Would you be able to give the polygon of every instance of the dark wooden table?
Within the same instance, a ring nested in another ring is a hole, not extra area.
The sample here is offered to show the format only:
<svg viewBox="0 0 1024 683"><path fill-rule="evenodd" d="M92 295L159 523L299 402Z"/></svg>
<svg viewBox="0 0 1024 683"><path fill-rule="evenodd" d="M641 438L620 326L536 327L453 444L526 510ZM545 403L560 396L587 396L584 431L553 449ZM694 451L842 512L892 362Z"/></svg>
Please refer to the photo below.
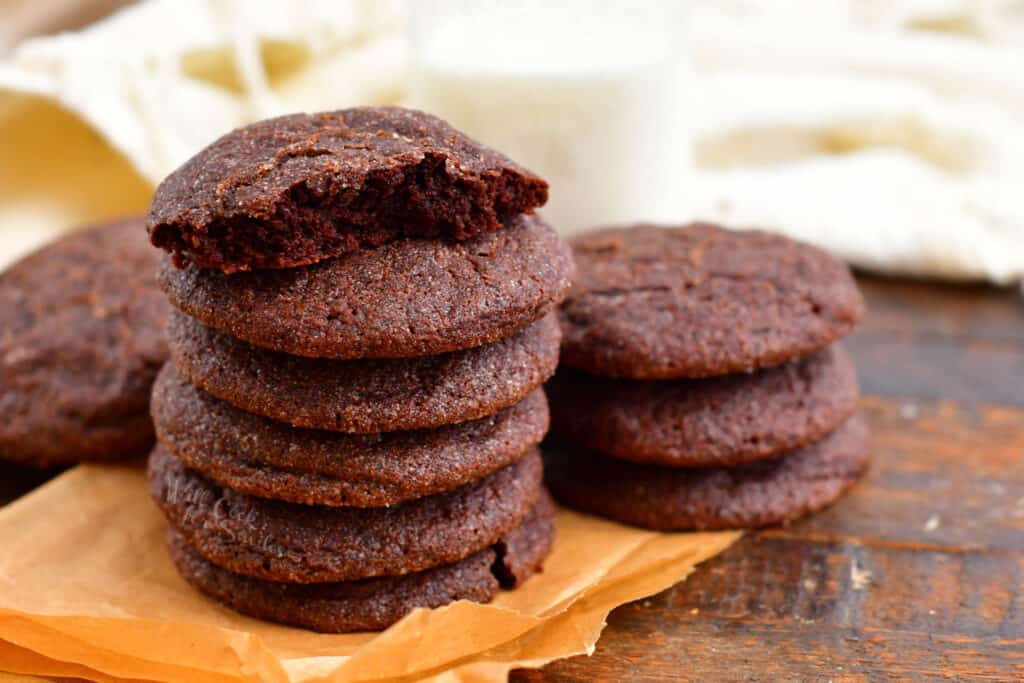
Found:
<svg viewBox="0 0 1024 683"><path fill-rule="evenodd" d="M594 655L557 662L540 671L516 672L514 681L751 681L1024 680L1024 301L1017 290L931 285L865 277L860 279L870 306L869 318L846 344L858 362L864 395L863 408L874 429L874 458L871 472L846 499L827 511L790 527L749 534L725 553L701 566L686 582L651 598L615 609Z"/></svg>
<svg viewBox="0 0 1024 683"><path fill-rule="evenodd" d="M874 427L874 461L870 474L841 504L788 528L751 533L722 555L703 565L684 583L651 598L615 609L594 655L554 663L543 670L517 672L512 679L523 681L741 681L1024 680L1024 301L1016 290L934 285L861 277L870 308L868 320L847 343L858 362L864 392L863 409ZM12 483L0 475L0 501L35 483L32 477Z"/></svg>

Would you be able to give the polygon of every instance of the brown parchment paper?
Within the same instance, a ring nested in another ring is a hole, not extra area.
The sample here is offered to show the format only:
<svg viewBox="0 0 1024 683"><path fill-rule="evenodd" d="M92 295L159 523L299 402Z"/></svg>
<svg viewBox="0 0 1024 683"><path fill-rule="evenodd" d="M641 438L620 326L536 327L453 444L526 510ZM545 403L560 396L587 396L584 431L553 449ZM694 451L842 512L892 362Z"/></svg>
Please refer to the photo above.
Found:
<svg viewBox="0 0 1024 683"><path fill-rule="evenodd" d="M461 683L504 680L510 668L539 666L556 658L592 652L611 608L657 592L684 578L696 564L723 550L738 537L738 533L662 534L634 529L564 510L559 513L557 542L543 572L515 591L504 592L488 606L463 601L435 610L417 610L382 633L327 635L262 622L236 614L195 592L176 572L163 547L165 522L147 495L142 469L129 466L80 466L0 511L0 670L27 674L79 677L103 681L128 680L217 682L262 681L299 683L420 680L424 678Z"/></svg>

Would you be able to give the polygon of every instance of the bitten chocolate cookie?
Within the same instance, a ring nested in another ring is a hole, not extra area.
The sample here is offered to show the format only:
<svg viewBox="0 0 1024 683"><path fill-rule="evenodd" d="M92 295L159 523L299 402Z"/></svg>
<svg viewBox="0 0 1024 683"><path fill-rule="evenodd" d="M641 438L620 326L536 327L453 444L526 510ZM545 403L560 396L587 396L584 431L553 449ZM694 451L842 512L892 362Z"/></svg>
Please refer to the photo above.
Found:
<svg viewBox="0 0 1024 683"><path fill-rule="evenodd" d="M537 389L518 404L478 420L426 430L359 435L296 428L242 411L201 391L184 380L170 363L165 366L154 385L151 408L159 442L192 469L226 487L258 497L329 506L380 507L449 490L489 475L515 461L543 438L548 426L547 404L542 390Z"/></svg>
<svg viewBox="0 0 1024 683"><path fill-rule="evenodd" d="M370 433L431 428L485 417L522 400L552 375L558 360L559 328L552 314L493 344L443 355L406 359L346 361L302 358L254 347L214 330L174 310L169 328L170 352L182 376L201 389L244 410L295 426L358 433Z"/></svg>
<svg viewBox="0 0 1024 683"><path fill-rule="evenodd" d="M557 499L567 506L640 527L661 530L707 530L760 527L785 523L822 508L833 502L862 476L868 464L869 438L866 424L855 415L831 434L815 444L793 451L778 458L732 467L698 468L672 468L630 463L582 450L552 450L545 454L545 473L547 484Z"/></svg>
<svg viewBox="0 0 1024 683"><path fill-rule="evenodd" d="M318 584L289 584L263 580L230 572L210 562L188 545L178 532L170 531L168 541L171 557L184 577L201 591L240 612L259 618L331 633L384 629L417 607L438 607L460 599L489 602L501 587L513 588L539 569L550 550L555 535L555 511L549 496L544 492L525 519L492 548L488 548L455 563L408 574L356 581Z"/></svg>
<svg viewBox="0 0 1024 683"><path fill-rule="evenodd" d="M709 378L654 381L617 380L561 369L549 385L554 433L603 453L633 462L675 466L726 466L768 458L819 440L846 420L855 410L858 392L855 368L845 351L835 346L781 365L760 371Z"/></svg>
<svg viewBox="0 0 1024 683"><path fill-rule="evenodd" d="M497 341L548 313L565 297L573 267L568 246L536 216L513 218L505 229L456 243L423 238L396 241L376 249L362 250L305 268L263 271L230 275L189 264L181 271L166 260L161 275L162 286L175 306L210 326L255 345L301 356L345 359L426 356L479 346Z"/></svg>
<svg viewBox="0 0 1024 683"><path fill-rule="evenodd" d="M819 350L848 333L864 314L864 303L847 266L817 248L761 231L732 231L699 222L678 228L648 226L604 229L581 236L572 242L579 275L562 308L563 341L562 364L594 374L635 379L664 379L713 376L767 367Z"/></svg>
<svg viewBox="0 0 1024 683"><path fill-rule="evenodd" d="M148 220L152 243L174 253L181 264L184 256L200 265L229 272L305 265L399 237L445 237L460 240L500 227L506 219L546 203L548 184L502 155L476 143L437 118L418 111L393 107L375 108L364 107L319 114L295 114L263 121L235 130L211 144L166 178L156 190Z"/></svg>
<svg viewBox="0 0 1024 683"><path fill-rule="evenodd" d="M316 507L257 498L225 488L185 468L181 462L158 444L149 458L150 493L174 528L208 560L230 571L264 579L294 583L323 583L416 572L439 565L453 563L496 543L525 517L542 492L542 467L539 452L534 448L513 464L481 480L444 493L381 508L344 508Z"/></svg>
<svg viewBox="0 0 1024 683"><path fill-rule="evenodd" d="M155 281L160 254L147 244L142 220L137 217L76 232L40 249L0 273L0 416L0 459L41 467L142 456L152 446L153 432L147 411L150 385L168 355L163 328L169 308Z"/></svg>

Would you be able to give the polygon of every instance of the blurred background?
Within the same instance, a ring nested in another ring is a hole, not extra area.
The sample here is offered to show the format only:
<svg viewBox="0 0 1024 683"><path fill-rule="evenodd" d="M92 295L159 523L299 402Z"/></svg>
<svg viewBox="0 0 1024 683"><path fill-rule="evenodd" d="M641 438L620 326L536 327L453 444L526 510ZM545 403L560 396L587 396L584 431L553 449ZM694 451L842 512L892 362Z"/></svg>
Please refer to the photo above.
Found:
<svg viewBox="0 0 1024 683"><path fill-rule="evenodd" d="M107 216L144 211L155 184L196 151L233 127L281 113L333 109L362 104L404 104L429 110L548 178L553 188L545 216L565 234L602 224L646 220L678 222L699 218L772 229L822 245L866 270L934 279L1012 284L1024 276L1024 3L1017 0L817 0L567 1L350 0L274 2L231 0L50 0L0 0L0 265L66 230Z"/></svg>

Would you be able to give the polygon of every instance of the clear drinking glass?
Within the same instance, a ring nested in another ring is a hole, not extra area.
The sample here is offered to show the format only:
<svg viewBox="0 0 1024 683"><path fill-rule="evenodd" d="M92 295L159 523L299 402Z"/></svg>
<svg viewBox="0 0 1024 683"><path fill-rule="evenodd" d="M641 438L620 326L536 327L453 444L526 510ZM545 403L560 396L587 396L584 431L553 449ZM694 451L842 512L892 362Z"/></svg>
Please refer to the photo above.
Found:
<svg viewBox="0 0 1024 683"><path fill-rule="evenodd" d="M552 197L542 213L563 235L597 225L645 220L678 220L686 213L684 201L692 162L692 90L685 36L685 5L681 2L650 0L619 1L467 0L425 0L413 3L411 104L436 114L548 179Z"/></svg>

